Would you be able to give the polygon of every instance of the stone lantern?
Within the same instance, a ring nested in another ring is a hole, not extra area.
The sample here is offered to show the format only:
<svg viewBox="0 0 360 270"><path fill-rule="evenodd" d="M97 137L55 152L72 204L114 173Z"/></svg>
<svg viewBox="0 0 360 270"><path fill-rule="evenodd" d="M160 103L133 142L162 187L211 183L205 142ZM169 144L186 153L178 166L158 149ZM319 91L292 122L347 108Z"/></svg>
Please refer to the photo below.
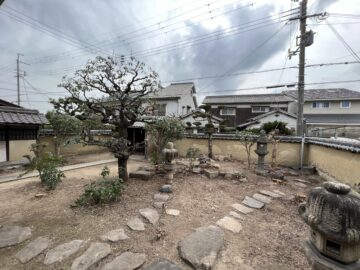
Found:
<svg viewBox="0 0 360 270"><path fill-rule="evenodd" d="M255 151L255 152L258 156L257 170L260 171L264 171L265 157L268 153L267 146L268 142L265 131L263 130L261 130L260 135L257 141L257 148Z"/></svg>
<svg viewBox="0 0 360 270"><path fill-rule="evenodd" d="M306 255L311 263L314 269L360 269L360 195L354 191L347 185L334 182L325 182L322 187L315 188L309 193L307 201L299 206L299 212L302 218L310 227L310 239L305 244Z"/></svg>
<svg viewBox="0 0 360 270"><path fill-rule="evenodd" d="M174 147L173 143L172 142L168 142L164 149L162 150L163 158L165 162L165 170L168 171L166 177L168 181L168 182L166 183L171 184L174 176L174 172L172 163L173 159L177 158L178 156L178 152Z"/></svg>

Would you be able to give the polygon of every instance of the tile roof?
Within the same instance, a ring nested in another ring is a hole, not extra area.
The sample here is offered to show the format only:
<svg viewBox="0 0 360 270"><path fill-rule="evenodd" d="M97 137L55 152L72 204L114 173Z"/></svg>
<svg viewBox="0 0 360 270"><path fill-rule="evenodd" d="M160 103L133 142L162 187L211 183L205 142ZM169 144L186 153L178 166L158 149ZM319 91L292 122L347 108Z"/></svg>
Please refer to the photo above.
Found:
<svg viewBox="0 0 360 270"><path fill-rule="evenodd" d="M258 94L256 95L232 95L210 96L206 96L203 101L204 104L231 104L252 103L270 103L289 102L293 101L293 99L283 94Z"/></svg>
<svg viewBox="0 0 360 270"><path fill-rule="evenodd" d="M48 123L46 117L42 114L38 112L40 111L27 109L20 107L4 106L0 106L0 124L27 124L40 125Z"/></svg>
<svg viewBox="0 0 360 270"><path fill-rule="evenodd" d="M255 117L248 119L246 123L241 124L236 127L240 128L245 127L259 122L257 121L259 120L273 114L282 114L287 116L291 118L297 119L297 116L293 114L287 112L283 110L275 110L262 114L261 114Z"/></svg>
<svg viewBox="0 0 360 270"><path fill-rule="evenodd" d="M305 90L304 95L304 97L305 101L324 100L356 100L356 99L360 100L360 92L347 89L343 88L330 88L328 89L313 89ZM295 99L297 99L297 91L295 90L294 90L282 92L286 95Z"/></svg>
<svg viewBox="0 0 360 270"><path fill-rule="evenodd" d="M348 124L359 124L360 126L360 114L305 114L304 117L307 124L327 123L330 124L341 124L345 126Z"/></svg>
<svg viewBox="0 0 360 270"><path fill-rule="evenodd" d="M193 93L195 93L195 86L193 82L187 82L185 83L173 83L168 86L164 88L159 89L154 95L150 95L147 97L152 98L178 98L185 95L186 96L191 94L191 90L193 89Z"/></svg>

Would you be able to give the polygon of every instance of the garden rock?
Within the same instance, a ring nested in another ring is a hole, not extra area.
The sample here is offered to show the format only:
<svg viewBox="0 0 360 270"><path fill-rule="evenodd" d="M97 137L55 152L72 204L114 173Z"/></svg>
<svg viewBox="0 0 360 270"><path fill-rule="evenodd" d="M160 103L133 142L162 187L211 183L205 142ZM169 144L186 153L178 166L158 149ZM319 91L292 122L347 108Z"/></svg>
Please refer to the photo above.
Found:
<svg viewBox="0 0 360 270"><path fill-rule="evenodd" d="M205 154L200 154L198 158L199 163L202 164L206 164L209 159L209 158L204 155Z"/></svg>
<svg viewBox="0 0 360 270"><path fill-rule="evenodd" d="M132 219L127 222L127 226L132 230L137 231L144 231L145 229L144 222L143 224L142 220L136 217Z"/></svg>
<svg viewBox="0 0 360 270"><path fill-rule="evenodd" d="M287 195L279 190L273 190L273 192L274 192L281 195L282 196L283 196Z"/></svg>
<svg viewBox="0 0 360 270"><path fill-rule="evenodd" d="M31 230L29 227L11 226L6 225L1 227L0 228L0 248L7 247L18 244L30 238L32 234L31 235Z"/></svg>
<svg viewBox="0 0 360 270"><path fill-rule="evenodd" d="M229 214L231 216L238 219L242 220L245 218L239 214L238 213L234 211L230 211Z"/></svg>
<svg viewBox="0 0 360 270"><path fill-rule="evenodd" d="M275 198L281 198L282 196L281 194L265 190L262 190L258 193L260 193L267 196Z"/></svg>
<svg viewBox="0 0 360 270"><path fill-rule="evenodd" d="M254 210L250 208L240 204L235 203L237 204L232 204L234 205L230 206L239 212L244 214L248 214L254 211Z"/></svg>
<svg viewBox="0 0 360 270"><path fill-rule="evenodd" d="M101 240L106 241L115 242L128 239L129 238L125 233L124 229L120 228L120 229L113 230L101 236Z"/></svg>
<svg viewBox="0 0 360 270"><path fill-rule="evenodd" d="M212 170L208 169L204 169L204 174L210 179L211 179L215 178L219 176L219 171Z"/></svg>
<svg viewBox="0 0 360 270"><path fill-rule="evenodd" d="M273 171L275 172L271 172L270 175L271 178L279 179L283 180L284 178L284 174L280 171Z"/></svg>
<svg viewBox="0 0 360 270"><path fill-rule="evenodd" d="M261 202L253 198L246 196L245 195L245 199L242 202L243 204L252 208L260 209L264 207L264 203Z"/></svg>
<svg viewBox="0 0 360 270"><path fill-rule="evenodd" d="M163 208L165 203L163 202L155 202L154 201L153 206L158 209L162 209Z"/></svg>
<svg viewBox="0 0 360 270"><path fill-rule="evenodd" d="M45 258L44 263L46 265L52 264L56 262L59 262L77 252L85 243L85 241L81 240L74 240L60 245L48 251Z"/></svg>
<svg viewBox="0 0 360 270"><path fill-rule="evenodd" d="M176 209L166 209L166 214L174 216L178 216L180 213L180 211Z"/></svg>
<svg viewBox="0 0 360 270"><path fill-rule="evenodd" d="M267 196L257 193L256 192L253 196L253 198L257 200L266 204L267 204L271 203L271 199Z"/></svg>
<svg viewBox="0 0 360 270"><path fill-rule="evenodd" d="M306 184L310 184L310 181L305 180L301 179L294 179L294 181Z"/></svg>
<svg viewBox="0 0 360 270"><path fill-rule="evenodd" d="M164 185L158 190L162 193L172 193L172 185L170 185L166 184L168 185Z"/></svg>
<svg viewBox="0 0 360 270"><path fill-rule="evenodd" d="M297 186L298 186L302 188L306 188L308 186L306 184L298 182L293 183Z"/></svg>
<svg viewBox="0 0 360 270"><path fill-rule="evenodd" d="M218 255L224 243L224 235L223 231L219 228L215 226L209 226L207 227L201 227L186 237L180 242L178 246L179 252L181 258L189 263L196 269L211 270L214 266Z"/></svg>
<svg viewBox="0 0 360 270"><path fill-rule="evenodd" d="M129 178L132 178L144 180L149 180L153 175L154 177L154 172L151 171L139 170L138 171L132 172L129 174Z"/></svg>
<svg viewBox="0 0 360 270"><path fill-rule="evenodd" d="M17 259L19 259L22 263L26 263L41 253L49 246L50 242L49 238L43 237L38 237L38 238L31 242L26 246L22 249L15 255Z"/></svg>
<svg viewBox="0 0 360 270"><path fill-rule="evenodd" d="M140 209L139 211L141 215L153 225L156 225L159 219L159 215L157 211L153 209L149 208L143 208L145 209Z"/></svg>
<svg viewBox="0 0 360 270"><path fill-rule="evenodd" d="M165 202L169 199L169 195L165 194L158 193L154 195L154 200L157 201Z"/></svg>
<svg viewBox="0 0 360 270"><path fill-rule="evenodd" d="M231 217L225 216L225 217L217 221L216 224L217 225L224 229L228 230L234 233L239 233L242 229L242 227L240 223L235 219Z"/></svg>
<svg viewBox="0 0 360 270"><path fill-rule="evenodd" d="M92 243L88 249L86 250L84 254L79 257L75 259L71 267L72 270L85 270L89 268L91 266L107 256L111 253L111 249L109 244L96 242L97 243Z"/></svg>
<svg viewBox="0 0 360 270"><path fill-rule="evenodd" d="M143 270L182 270L181 268L170 261L166 259L162 258L160 258L160 259L154 262L150 265Z"/></svg>
<svg viewBox="0 0 360 270"><path fill-rule="evenodd" d="M146 255L142 253L123 252L120 256L116 257L113 261L105 265L102 269L103 270L130 270L137 269L143 265L145 263L146 259Z"/></svg>
<svg viewBox="0 0 360 270"><path fill-rule="evenodd" d="M202 169L198 167L194 167L193 169L192 167L192 172L196 174L201 174L202 170Z"/></svg>

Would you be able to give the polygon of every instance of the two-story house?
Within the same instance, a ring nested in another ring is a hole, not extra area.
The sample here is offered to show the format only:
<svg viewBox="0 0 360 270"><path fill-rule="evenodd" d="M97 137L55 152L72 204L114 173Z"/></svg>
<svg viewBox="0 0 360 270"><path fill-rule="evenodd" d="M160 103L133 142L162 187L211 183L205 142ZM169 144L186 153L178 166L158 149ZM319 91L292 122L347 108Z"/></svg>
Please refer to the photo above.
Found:
<svg viewBox="0 0 360 270"><path fill-rule="evenodd" d="M203 104L210 105L213 114L225 120L225 125L229 127L237 127L247 123L251 119L272 111L283 111L288 112L289 108L289 104L293 102L293 98L282 94L256 94L252 95L232 95L210 96L206 96L204 99Z"/></svg>
<svg viewBox="0 0 360 270"><path fill-rule="evenodd" d="M304 117L307 129L307 134L310 136L332 136L336 135L350 137L360 137L360 92L342 88L332 88L330 89L321 89L305 90L304 95ZM283 94L294 99L294 103L290 107L290 112L296 114L297 112L297 91L285 91Z"/></svg>

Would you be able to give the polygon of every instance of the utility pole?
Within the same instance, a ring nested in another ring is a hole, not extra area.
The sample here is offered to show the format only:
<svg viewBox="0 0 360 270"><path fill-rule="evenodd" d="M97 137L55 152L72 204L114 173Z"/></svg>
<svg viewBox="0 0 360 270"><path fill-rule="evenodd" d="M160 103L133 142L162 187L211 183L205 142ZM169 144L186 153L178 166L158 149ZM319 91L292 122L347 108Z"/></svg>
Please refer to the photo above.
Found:
<svg viewBox="0 0 360 270"><path fill-rule="evenodd" d="M22 54L18 53L17 56L16 62L17 70L16 74L17 82L17 103L19 107L20 105L20 55Z"/></svg>
<svg viewBox="0 0 360 270"><path fill-rule="evenodd" d="M304 136L304 118L303 114L304 100L304 95L305 73L305 45L306 47L305 40L306 30L307 8L307 0L302 0L300 7L300 28L299 26L300 33L299 56L298 82L298 101L297 124L297 128L296 130L297 136Z"/></svg>

